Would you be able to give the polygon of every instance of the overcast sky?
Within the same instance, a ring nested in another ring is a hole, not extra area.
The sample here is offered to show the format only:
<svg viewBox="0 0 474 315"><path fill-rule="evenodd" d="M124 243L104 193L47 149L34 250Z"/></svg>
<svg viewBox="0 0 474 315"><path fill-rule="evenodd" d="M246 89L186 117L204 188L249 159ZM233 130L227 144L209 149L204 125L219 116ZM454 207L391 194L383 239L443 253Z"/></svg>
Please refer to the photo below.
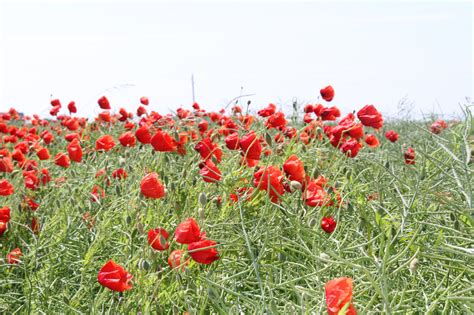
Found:
<svg viewBox="0 0 474 315"><path fill-rule="evenodd" d="M473 94L473 28L472 24L473 8L471 2L390 2L382 1L360 2L236 2L162 2L38 1L34 2L6 1L0 7L1 32L0 57L0 110L6 110L12 106L26 113L48 114L51 95L65 104L74 99L81 115L91 115L98 112L97 97L107 95L114 107L136 108L140 96L147 95L152 108L162 113L181 105L188 107L192 104L191 73L195 78L196 101L207 109L218 109L240 93L251 94L254 108L273 102L289 108L294 97L303 102L316 102L321 87L330 84L335 88L336 95L332 104L341 108L344 113L371 103L388 115L396 114L398 101L406 96L417 114L434 112L448 114L460 111L458 105Z"/></svg>

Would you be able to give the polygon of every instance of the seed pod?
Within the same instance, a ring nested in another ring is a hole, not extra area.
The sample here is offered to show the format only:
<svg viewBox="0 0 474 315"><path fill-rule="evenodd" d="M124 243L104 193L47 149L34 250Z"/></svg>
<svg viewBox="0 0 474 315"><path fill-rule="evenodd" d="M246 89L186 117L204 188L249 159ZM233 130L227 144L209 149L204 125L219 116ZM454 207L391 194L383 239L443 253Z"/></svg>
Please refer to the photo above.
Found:
<svg viewBox="0 0 474 315"><path fill-rule="evenodd" d="M206 192L201 192L199 195L198 199L200 204L203 206L205 206L207 203L207 197L205 193Z"/></svg>
<svg viewBox="0 0 474 315"><path fill-rule="evenodd" d="M126 220L127 225L130 225L132 223L132 219L129 215L128 217L127 215Z"/></svg>
<svg viewBox="0 0 474 315"><path fill-rule="evenodd" d="M280 252L279 254L278 252L278 260L281 262L285 262L286 260L286 255L284 253Z"/></svg>
<svg viewBox="0 0 474 315"><path fill-rule="evenodd" d="M409 268L409 269L412 274L415 273L418 267L419 260L417 258L413 258L410 263Z"/></svg>
<svg viewBox="0 0 474 315"><path fill-rule="evenodd" d="M317 222L318 221L314 218L310 218L312 219L308 222L309 227L312 228L315 226L316 226Z"/></svg>
<svg viewBox="0 0 474 315"><path fill-rule="evenodd" d="M302 186L300 182L296 181L291 181L290 184L291 189L294 190L301 190L302 188Z"/></svg>
<svg viewBox="0 0 474 315"><path fill-rule="evenodd" d="M313 170L312 177L313 178L317 178L320 174L320 172L318 168L316 168Z"/></svg>
<svg viewBox="0 0 474 315"><path fill-rule="evenodd" d="M328 261L330 260L330 256L323 252L321 252L319 257L323 260Z"/></svg>
<svg viewBox="0 0 474 315"><path fill-rule="evenodd" d="M125 166L126 164L126 159L122 157L119 157L119 162L120 166Z"/></svg>

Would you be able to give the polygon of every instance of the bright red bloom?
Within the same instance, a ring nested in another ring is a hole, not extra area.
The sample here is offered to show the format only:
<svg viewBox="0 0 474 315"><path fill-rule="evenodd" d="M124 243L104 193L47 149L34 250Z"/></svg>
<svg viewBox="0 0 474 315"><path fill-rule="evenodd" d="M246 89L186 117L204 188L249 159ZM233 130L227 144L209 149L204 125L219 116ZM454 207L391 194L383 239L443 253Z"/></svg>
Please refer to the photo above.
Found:
<svg viewBox="0 0 474 315"><path fill-rule="evenodd" d="M100 270L98 274L98 281L101 285L106 287L114 291L122 292L131 289L132 285L129 283L133 277L133 276L123 269L124 268L117 264L113 260L109 260Z"/></svg>
<svg viewBox="0 0 474 315"><path fill-rule="evenodd" d="M43 147L44 148L40 148L36 153L39 159L42 160L47 160L51 157L50 156L48 149Z"/></svg>
<svg viewBox="0 0 474 315"><path fill-rule="evenodd" d="M59 166L66 168L68 168L70 165L70 161L69 156L65 153L59 153L55 156L54 161L54 163Z"/></svg>
<svg viewBox="0 0 474 315"><path fill-rule="evenodd" d="M23 254L19 248L15 248L9 253L8 253L6 257L9 264L18 264L20 263L20 259Z"/></svg>
<svg viewBox="0 0 474 315"><path fill-rule="evenodd" d="M10 159L11 158L6 156L4 157L0 157L0 172L12 173L14 166L12 160Z"/></svg>
<svg viewBox="0 0 474 315"><path fill-rule="evenodd" d="M165 152L169 152L176 151L176 141L167 133L163 131L158 131L153 137L151 140L151 143L155 151Z"/></svg>
<svg viewBox="0 0 474 315"><path fill-rule="evenodd" d="M255 160L260 160L260 156L262 151L262 148L260 142L257 137L257 136L254 131L251 131L251 132L241 138L239 142L240 143L240 147L242 151L242 154L245 158Z"/></svg>
<svg viewBox="0 0 474 315"><path fill-rule="evenodd" d="M200 164L200 170L199 172L205 182L215 183L216 182L221 180L222 176L220 171L218 167L210 160L206 160L205 162Z"/></svg>
<svg viewBox="0 0 474 315"><path fill-rule="evenodd" d="M200 153L202 159L206 160L211 158L213 154L215 156L218 163L221 162L222 152L218 146L217 144L213 143L211 139L207 137L195 145L194 149L198 152Z"/></svg>
<svg viewBox="0 0 474 315"><path fill-rule="evenodd" d="M196 221L192 218L188 218L188 219L180 223L177 227L175 231L175 241L181 244L188 244L202 240L201 239L201 232L199 227Z"/></svg>
<svg viewBox="0 0 474 315"><path fill-rule="evenodd" d="M165 229L161 228L157 228L155 229L150 229L148 232L148 243L150 244L152 248L156 250L161 251L165 250L169 248L169 244L167 241L169 234Z"/></svg>
<svg viewBox="0 0 474 315"><path fill-rule="evenodd" d="M209 240L205 239L200 241L194 242L188 245L188 252L192 259L197 262L203 264L210 264L215 261L219 259L218 252L214 246L216 246L216 242Z"/></svg>
<svg viewBox="0 0 474 315"><path fill-rule="evenodd" d="M41 171L41 182L44 186L45 185L49 182L51 181L51 177L50 177L48 169L44 168Z"/></svg>
<svg viewBox="0 0 474 315"><path fill-rule="evenodd" d="M122 168L121 168L114 170L112 173L112 177L115 178L122 179L126 179L128 176L127 172Z"/></svg>
<svg viewBox="0 0 474 315"><path fill-rule="evenodd" d="M68 109L70 113L76 113L77 111L77 109L74 101L71 101L68 105Z"/></svg>
<svg viewBox="0 0 474 315"><path fill-rule="evenodd" d="M357 112L357 116L363 125L377 129L381 128L383 125L383 119L381 113L377 111L375 107L372 105L367 105Z"/></svg>
<svg viewBox="0 0 474 315"><path fill-rule="evenodd" d="M205 133L203 132L207 131L209 123L208 122L208 121L203 119L203 120L200 121L198 125L198 129L201 133Z"/></svg>
<svg viewBox="0 0 474 315"><path fill-rule="evenodd" d="M184 254L184 251L177 249L179 250L176 250L172 251L168 259L168 263L171 269L172 268L173 269L182 265L181 270L184 270L184 267L188 265L189 263L189 259L182 263L181 259Z"/></svg>
<svg viewBox="0 0 474 315"><path fill-rule="evenodd" d="M152 137L150 132L147 126L142 126L136 130L135 135L139 142L143 144L147 144L151 142Z"/></svg>
<svg viewBox="0 0 474 315"><path fill-rule="evenodd" d="M2 236L5 232L7 229L7 222L1 221L0 222L0 236Z"/></svg>
<svg viewBox="0 0 474 315"><path fill-rule="evenodd" d="M329 198L327 193L321 185L325 184L320 181L316 180L310 180L304 192L304 198L307 205L311 207L317 207L315 206L321 207L325 205L329 202Z"/></svg>
<svg viewBox="0 0 474 315"><path fill-rule="evenodd" d="M79 142L77 139L74 139L67 147L68 154L70 159L75 162L79 162L78 163L82 161L83 152Z"/></svg>
<svg viewBox="0 0 474 315"><path fill-rule="evenodd" d="M107 110L111 109L110 103L109 103L108 99L104 96L102 96L98 101L98 103L101 109Z"/></svg>
<svg viewBox="0 0 474 315"><path fill-rule="evenodd" d="M137 109L137 116L139 117L146 114L147 112L146 108L142 106L139 106Z"/></svg>
<svg viewBox="0 0 474 315"><path fill-rule="evenodd" d="M28 171L24 171L23 173L24 183L25 187L32 190L36 190L38 186L39 182L39 180L36 175L36 171L34 170L30 170Z"/></svg>
<svg viewBox="0 0 474 315"><path fill-rule="evenodd" d="M150 198L157 199L161 198L165 196L165 188L163 184L159 181L158 174L154 172L153 172L144 176L141 182L140 189L141 187L141 192L145 197Z"/></svg>
<svg viewBox="0 0 474 315"><path fill-rule="evenodd" d="M285 162L283 165L283 169L288 179L292 181L296 181L302 184L303 184L304 181L306 176L303 163L296 155L291 155Z"/></svg>
<svg viewBox="0 0 474 315"><path fill-rule="evenodd" d="M149 101L148 97L144 96L140 98L140 103L144 105L149 105Z"/></svg>
<svg viewBox="0 0 474 315"><path fill-rule="evenodd" d="M320 90L320 93L322 97L324 100L329 102L333 100L335 93L335 92L332 86L330 85Z"/></svg>
<svg viewBox="0 0 474 315"><path fill-rule="evenodd" d="M405 163L410 165L414 165L415 163L415 156L416 156L415 152L413 148L409 147L405 152L404 155Z"/></svg>
<svg viewBox="0 0 474 315"><path fill-rule="evenodd" d="M263 109L258 111L258 115L262 117L266 117L270 116L274 114L276 110L276 106L274 104L270 103L267 107Z"/></svg>
<svg viewBox="0 0 474 315"><path fill-rule="evenodd" d="M225 141L227 148L231 150L237 150L239 147L239 137L238 133L233 133L227 136L226 135Z"/></svg>
<svg viewBox="0 0 474 315"><path fill-rule="evenodd" d="M254 186L261 190L267 191L270 196L271 201L276 203L280 202L281 195L283 195L285 191L282 181L283 179L283 175L281 171L277 168L273 166L264 167L262 166L258 171L254 173Z"/></svg>
<svg viewBox="0 0 474 315"><path fill-rule="evenodd" d="M352 298L352 292L353 288L352 279L344 277L331 280L325 285L325 293L327 309L329 315L339 315L341 310L345 307L346 304L351 303L346 312L345 315L356 315L357 313L351 302Z"/></svg>
<svg viewBox="0 0 474 315"><path fill-rule="evenodd" d="M321 110L319 115L323 121L333 121L337 119L341 114L339 109L335 106L331 107L326 107Z"/></svg>
<svg viewBox="0 0 474 315"><path fill-rule="evenodd" d="M362 144L358 142L358 141L354 139L349 139L351 140L347 140L343 143L342 144L340 148L343 153L352 158L356 157L359 151L362 146Z"/></svg>
<svg viewBox="0 0 474 315"><path fill-rule="evenodd" d="M329 216L330 217L326 217L322 218L321 225L321 227L325 232L330 234L331 233L335 230L337 223L334 219L333 217Z"/></svg>
<svg viewBox="0 0 474 315"><path fill-rule="evenodd" d="M390 141L393 143L397 141L399 137L399 135L393 130L389 130L385 133L385 137Z"/></svg>
<svg viewBox="0 0 474 315"><path fill-rule="evenodd" d="M9 207L3 206L5 207L0 208L0 221L5 222L9 222L11 217L11 211Z"/></svg>
<svg viewBox="0 0 474 315"><path fill-rule="evenodd" d="M268 117L268 118L265 124L269 129L272 128L281 128L287 125L288 122L287 121L283 112L279 111L272 115Z"/></svg>
<svg viewBox="0 0 474 315"><path fill-rule="evenodd" d="M133 133L129 131L120 135L119 140L122 146L127 147L131 147L135 146L136 142L136 139Z"/></svg>
<svg viewBox="0 0 474 315"><path fill-rule="evenodd" d="M103 150L108 151L112 149L115 145L115 143L112 136L110 135L105 135L96 140L96 150Z"/></svg>
<svg viewBox="0 0 474 315"><path fill-rule="evenodd" d="M378 146L379 145L379 141L375 135L371 134L367 134L364 139L368 146L374 148Z"/></svg>

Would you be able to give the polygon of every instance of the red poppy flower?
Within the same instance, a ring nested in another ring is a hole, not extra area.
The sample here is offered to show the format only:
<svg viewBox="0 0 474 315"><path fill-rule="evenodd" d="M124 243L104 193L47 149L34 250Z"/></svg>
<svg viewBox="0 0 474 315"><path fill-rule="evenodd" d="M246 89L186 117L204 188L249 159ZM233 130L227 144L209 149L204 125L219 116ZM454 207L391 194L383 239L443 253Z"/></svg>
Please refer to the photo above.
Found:
<svg viewBox="0 0 474 315"><path fill-rule="evenodd" d="M188 218L188 219L180 223L177 227L175 231L175 241L181 244L189 244L201 240L201 232L199 227L196 221L192 218Z"/></svg>
<svg viewBox="0 0 474 315"><path fill-rule="evenodd" d="M215 247L216 246L216 242L209 240L205 239L200 241L194 242L188 245L188 252L192 259L197 262L203 264L210 264L215 261L219 259L218 253Z"/></svg>
<svg viewBox="0 0 474 315"><path fill-rule="evenodd" d="M276 106L275 105L270 103L267 107L263 109L258 111L258 115L262 117L266 117L270 116L274 114L276 110Z"/></svg>
<svg viewBox="0 0 474 315"><path fill-rule="evenodd" d="M77 111L77 109L74 101L71 101L68 105L68 109L70 113L76 113Z"/></svg>
<svg viewBox="0 0 474 315"><path fill-rule="evenodd" d="M155 229L150 229L148 232L148 243L150 244L152 248L156 250L161 251L165 250L169 248L169 244L167 241L169 234L165 229L161 228L157 228Z"/></svg>
<svg viewBox="0 0 474 315"><path fill-rule="evenodd" d="M226 147L231 150L235 150L239 149L239 137L238 133L233 133L225 137L225 139Z"/></svg>
<svg viewBox="0 0 474 315"><path fill-rule="evenodd" d="M258 171L254 173L254 186L261 190L267 191L270 196L271 201L276 203L280 202L281 195L283 195L285 191L282 181L283 179L283 175L281 171L277 168L273 166L266 167L261 167Z"/></svg>
<svg viewBox="0 0 474 315"><path fill-rule="evenodd" d="M132 285L129 283L133 277L133 276L123 269L124 268L117 264L113 260L109 260L100 270L98 274L98 281L101 285L110 289L111 290L121 292L131 289Z"/></svg>
<svg viewBox="0 0 474 315"><path fill-rule="evenodd" d="M50 177L48 169L44 168L43 168L41 172L41 182L44 186L45 185L49 182L51 181L51 177Z"/></svg>
<svg viewBox="0 0 474 315"><path fill-rule="evenodd" d="M379 145L379 141L375 135L371 134L367 134L364 139L364 140L368 145L370 147L374 148L378 146Z"/></svg>
<svg viewBox="0 0 474 315"><path fill-rule="evenodd" d="M305 200L306 204L311 207L316 207L316 206L320 207L325 205L329 202L329 198L327 193L322 186L324 184L320 181L316 180L310 180L303 195Z"/></svg>
<svg viewBox="0 0 474 315"><path fill-rule="evenodd" d="M330 234L331 233L335 230L337 223L334 219L333 217L329 216L330 217L326 217L322 218L321 225L321 227L325 232Z"/></svg>
<svg viewBox="0 0 474 315"><path fill-rule="evenodd" d="M166 152L171 152L176 151L176 141L167 133L163 131L158 131L153 137L151 140L151 143L155 151Z"/></svg>
<svg viewBox="0 0 474 315"><path fill-rule="evenodd" d="M26 197L25 200L28 204L28 205L32 211L36 211L40 205L36 202L30 198Z"/></svg>
<svg viewBox="0 0 474 315"><path fill-rule="evenodd" d="M55 107L57 106L61 106L60 100L58 99L52 99L50 102L51 106Z"/></svg>
<svg viewBox="0 0 474 315"><path fill-rule="evenodd" d="M358 141L354 139L349 139L351 140L347 140L340 146L341 151L349 157L353 158L357 156L359 151L362 146L362 144L358 142Z"/></svg>
<svg viewBox="0 0 474 315"><path fill-rule="evenodd" d="M208 121L203 119L203 120L200 121L198 125L198 129L201 133L205 133L203 132L207 131L209 123L208 122Z"/></svg>
<svg viewBox="0 0 474 315"><path fill-rule="evenodd" d="M33 233L38 234L40 230L40 225L37 219L38 218L33 217L30 224L30 227Z"/></svg>
<svg viewBox="0 0 474 315"><path fill-rule="evenodd" d="M335 92L332 86L330 85L320 90L320 92L321 96L324 100L329 102L333 100L335 93Z"/></svg>
<svg viewBox="0 0 474 315"><path fill-rule="evenodd" d="M144 176L141 182L140 189L141 187L141 192L145 197L150 198L157 199L161 198L165 196L165 190L164 186L160 181L158 177L158 173L153 172Z"/></svg>
<svg viewBox="0 0 474 315"><path fill-rule="evenodd" d="M372 105L367 105L357 112L357 116L361 122L364 126L373 127L374 129L378 129L382 127L383 125L383 119L381 113L377 111L375 107Z"/></svg>
<svg viewBox="0 0 474 315"><path fill-rule="evenodd" d="M24 171L23 174L24 183L25 187L32 190L36 190L38 186L39 182L39 179L37 178L35 170L30 170L28 171Z"/></svg>
<svg viewBox="0 0 474 315"><path fill-rule="evenodd" d="M101 150L108 151L112 149L115 145L115 143L112 136L110 135L104 135L96 140L96 150Z"/></svg>
<svg viewBox="0 0 474 315"><path fill-rule="evenodd" d="M447 125L445 121L440 119L440 120L435 121L430 127L431 132L435 134L440 134L446 127L447 129Z"/></svg>
<svg viewBox="0 0 474 315"><path fill-rule="evenodd" d="M281 128L287 125L288 122L287 121L283 112L280 111L268 117L267 121L265 123L266 127L270 129L273 128Z"/></svg>
<svg viewBox="0 0 474 315"><path fill-rule="evenodd" d="M283 165L283 169L288 179L292 181L296 181L302 184L303 184L304 181L306 176L303 163L296 155L291 155L285 162Z"/></svg>
<svg viewBox="0 0 474 315"><path fill-rule="evenodd" d="M7 254L6 259L7 257L7 262L10 264L16 264L20 263L20 259L23 254L19 248L16 248L11 251L11 252Z"/></svg>
<svg viewBox="0 0 474 315"><path fill-rule="evenodd" d="M182 263L181 260L184 255L184 251L177 249L179 250L173 250L170 255L168 259L168 263L171 269L172 268L173 269L178 267L181 266L181 270L184 270L184 267L188 265L189 265L189 260L186 260L186 261Z"/></svg>
<svg viewBox="0 0 474 315"><path fill-rule="evenodd" d="M146 114L147 112L146 108L142 106L139 106L137 109L137 116L139 117Z"/></svg>
<svg viewBox="0 0 474 315"><path fill-rule="evenodd" d="M107 110L111 109L111 107L108 99L104 96L103 95L100 99L99 97L98 103L101 109Z"/></svg>
<svg viewBox="0 0 474 315"><path fill-rule="evenodd" d="M415 163L415 152L413 148L409 147L405 152L404 155L405 163L410 165L414 165Z"/></svg>
<svg viewBox="0 0 474 315"><path fill-rule="evenodd" d="M312 104L307 104L306 106L305 104L304 111L306 113L312 113L314 110L314 108Z"/></svg>
<svg viewBox="0 0 474 315"><path fill-rule="evenodd" d="M140 103L144 105L149 105L149 101L148 97L144 96L140 98Z"/></svg>
<svg viewBox="0 0 474 315"><path fill-rule="evenodd" d="M6 157L0 157L0 172L12 173L14 166L12 161L9 157L5 156Z"/></svg>
<svg viewBox="0 0 474 315"><path fill-rule="evenodd" d="M139 142L143 144L147 144L151 142L152 137L150 132L147 126L142 126L136 130L135 135Z"/></svg>
<svg viewBox="0 0 474 315"><path fill-rule="evenodd" d="M119 140L122 146L127 147L131 147L135 146L136 142L136 139L133 133L129 131L120 135Z"/></svg>
<svg viewBox="0 0 474 315"><path fill-rule="evenodd" d="M211 139L207 137L195 145L194 149L198 152L200 153L202 159L206 160L211 158L212 154L213 155L215 156L218 163L221 162L222 152L218 146L217 144L213 143Z"/></svg>
<svg viewBox="0 0 474 315"><path fill-rule="evenodd" d="M75 162L79 162L78 163L82 161L83 152L79 142L77 139L74 139L67 147L68 154L70 159Z"/></svg>
<svg viewBox="0 0 474 315"><path fill-rule="evenodd" d="M0 236L2 236L5 232L7 229L7 222L1 221L0 222Z"/></svg>
<svg viewBox="0 0 474 315"><path fill-rule="evenodd" d="M390 141L393 143L397 141L399 137L399 135L393 130L389 130L385 133L385 137Z"/></svg>
<svg viewBox="0 0 474 315"><path fill-rule="evenodd" d="M62 167L67 168L70 166L70 161L68 155L65 153L59 153L55 156L54 160L55 164Z"/></svg>
<svg viewBox="0 0 474 315"><path fill-rule="evenodd" d="M200 170L199 172L205 182L207 182L214 183L221 180L222 176L220 171L218 167L210 160L206 160L204 163L200 163Z"/></svg>
<svg viewBox="0 0 474 315"><path fill-rule="evenodd" d="M251 131L251 132L241 138L239 142L241 150L242 150L242 154L245 158L255 160L260 160L260 156L262 151L262 148L259 140L258 140L257 136L254 131Z"/></svg>
<svg viewBox="0 0 474 315"><path fill-rule="evenodd" d="M352 298L352 292L353 288L352 279L344 277L331 280L325 285L325 293L327 309L329 315L339 315L341 310L347 305L345 304L351 303L350 305L345 313L347 315L356 315L357 313L354 307L351 302Z"/></svg>
<svg viewBox="0 0 474 315"><path fill-rule="evenodd" d="M92 201L94 202L98 202L105 197L105 193L103 189L97 185L94 185L93 189L91 195L92 193Z"/></svg>
<svg viewBox="0 0 474 315"><path fill-rule="evenodd" d="M127 172L122 168L121 168L114 170L112 173L112 177L115 178L122 179L126 179L128 176Z"/></svg>
<svg viewBox="0 0 474 315"><path fill-rule="evenodd" d="M331 107L326 107L322 108L319 115L323 121L333 121L337 119L341 114L339 109L335 106Z"/></svg>

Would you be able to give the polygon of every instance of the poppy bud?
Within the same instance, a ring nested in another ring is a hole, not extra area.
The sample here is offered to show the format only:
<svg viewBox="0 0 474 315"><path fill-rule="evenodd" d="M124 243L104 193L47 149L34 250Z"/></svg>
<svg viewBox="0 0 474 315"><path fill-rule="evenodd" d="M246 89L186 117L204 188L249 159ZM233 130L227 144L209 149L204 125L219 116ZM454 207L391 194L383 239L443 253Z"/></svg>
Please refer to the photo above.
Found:
<svg viewBox="0 0 474 315"><path fill-rule="evenodd" d="M293 191L294 190L301 190L302 188L302 186L300 182L296 181L292 181L291 180L290 185Z"/></svg>
<svg viewBox="0 0 474 315"><path fill-rule="evenodd" d="M409 269L412 274L415 273L418 267L419 260L417 258L413 258L410 263L409 268Z"/></svg>
<svg viewBox="0 0 474 315"><path fill-rule="evenodd" d="M207 202L207 197L205 193L203 192L201 192L198 199L199 199L199 203L203 206L205 206Z"/></svg>
<svg viewBox="0 0 474 315"><path fill-rule="evenodd" d="M320 258L321 259L326 261L330 260L330 256L323 252L322 253L321 252L319 256Z"/></svg>

